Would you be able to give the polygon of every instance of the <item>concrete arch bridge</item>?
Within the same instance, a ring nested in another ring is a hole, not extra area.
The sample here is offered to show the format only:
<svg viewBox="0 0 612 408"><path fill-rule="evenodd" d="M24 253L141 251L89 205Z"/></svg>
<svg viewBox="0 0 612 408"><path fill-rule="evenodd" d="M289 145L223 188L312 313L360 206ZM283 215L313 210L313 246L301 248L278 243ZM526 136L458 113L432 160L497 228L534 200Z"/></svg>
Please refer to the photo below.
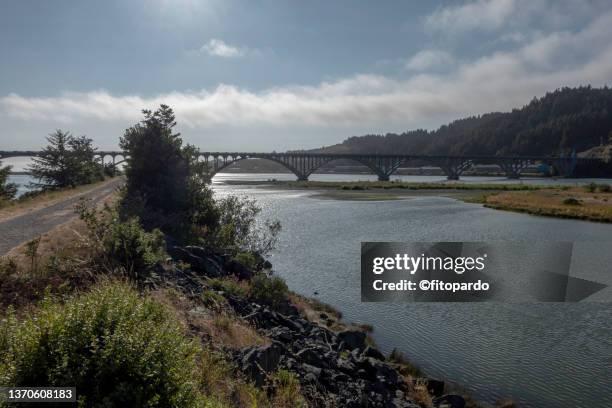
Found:
<svg viewBox="0 0 612 408"><path fill-rule="evenodd" d="M398 155L376 154L337 154L292 152L288 153L254 153L232 152L202 152L199 157L209 165L211 177L236 162L249 159L264 159L273 161L282 165L294 174L298 180L306 181L311 174L325 164L338 160L350 160L366 166L382 181L388 181L393 173L400 167L411 161L425 162L440 168L449 180L458 180L463 172L478 164L498 165L508 178L515 179L520 178L522 172L526 167L541 164L545 164L554 169L556 174L567 177L572 176L575 168L578 163L583 161L587 162L596 160L571 157L524 156L461 156L439 155Z"/></svg>

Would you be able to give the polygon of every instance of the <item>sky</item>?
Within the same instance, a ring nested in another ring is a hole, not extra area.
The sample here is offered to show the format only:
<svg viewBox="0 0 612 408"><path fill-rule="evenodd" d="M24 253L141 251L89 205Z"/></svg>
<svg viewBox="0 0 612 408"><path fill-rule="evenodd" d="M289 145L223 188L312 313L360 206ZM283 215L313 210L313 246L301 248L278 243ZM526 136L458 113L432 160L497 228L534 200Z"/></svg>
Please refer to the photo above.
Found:
<svg viewBox="0 0 612 408"><path fill-rule="evenodd" d="M546 0L404 1L197 0L67 1L3 0L0 4L0 150L42 148L46 135L58 128L91 137L101 149L115 149L125 129L142 119L141 110L168 104L175 110L179 130L186 141L208 151L280 151L331 145L355 135L404 131L419 128L434 129L457 118L494 111L507 111L527 104L532 98L561 87L582 85L603 86L612 83L612 7L609 1Z"/></svg>

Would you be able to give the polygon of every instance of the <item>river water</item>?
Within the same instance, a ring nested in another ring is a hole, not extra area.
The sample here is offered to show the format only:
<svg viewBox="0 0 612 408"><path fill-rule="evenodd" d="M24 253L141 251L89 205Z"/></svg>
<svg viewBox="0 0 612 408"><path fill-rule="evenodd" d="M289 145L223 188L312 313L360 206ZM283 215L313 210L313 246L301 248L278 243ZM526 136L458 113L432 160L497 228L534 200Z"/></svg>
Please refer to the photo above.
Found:
<svg viewBox="0 0 612 408"><path fill-rule="evenodd" d="M228 180L282 179L279 175L218 174L214 179L214 188L218 195L243 194L257 199L263 209L262 218L278 218L282 224L279 247L271 256L276 273L284 278L292 290L330 304L342 312L346 321L373 324L375 341L386 353L396 347L429 375L461 384L478 398L492 403L501 398L511 398L526 407L612 407L611 365L612 361L612 306L599 301L612 299L611 286L583 302L571 304L435 303L361 303L360 298L360 241L574 241L578 243L575 257L588 261L589 271L583 271L589 278L612 286L612 250L612 225L532 216L494 210L444 197L426 197L392 201L351 201L318 199L303 191L283 191L224 183ZM327 180L369 179L368 176L317 175L312 179ZM440 177L407 176L401 178L417 181L441 181ZM581 183L585 180L543 180L525 182L550 183ZM465 177L464 181L499 182L503 179Z"/></svg>
<svg viewBox="0 0 612 408"><path fill-rule="evenodd" d="M292 290L328 303L342 312L347 322L373 324L375 341L385 353L397 348L428 375L460 384L479 399L492 403L502 398L510 398L525 407L612 407L612 308L609 302L612 297L612 225L532 216L494 210L444 197L426 197L392 201L362 201L324 200L313 197L311 192L269 189L236 183L241 181L294 179L290 174L236 174L222 173L214 177L214 189L217 195L240 194L257 199L263 209L262 218L277 218L282 224L279 246L271 256L277 274L285 279ZM574 241L578 246L575 256L590 266L583 273L585 277L611 286L582 302L571 304L433 303L361 303L360 298L360 245L362 241L519 241L523 242ZM548 179L529 179L514 181L491 177L465 177L462 182L518 182L540 184L584 184L592 180ZM315 175L310 179L324 181L374 180L372 175ZM402 176L396 178L408 181L444 181L440 176ZM21 185L20 191L27 190L28 176L13 176L13 180Z"/></svg>

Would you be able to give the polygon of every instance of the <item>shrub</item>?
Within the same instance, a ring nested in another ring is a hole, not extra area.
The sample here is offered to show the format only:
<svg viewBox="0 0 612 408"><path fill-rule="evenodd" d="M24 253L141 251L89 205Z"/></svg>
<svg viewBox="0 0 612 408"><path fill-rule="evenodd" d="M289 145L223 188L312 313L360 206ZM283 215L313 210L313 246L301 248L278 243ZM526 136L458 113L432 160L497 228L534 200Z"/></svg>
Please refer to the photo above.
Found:
<svg viewBox="0 0 612 408"><path fill-rule="evenodd" d="M254 276L251 281L251 288L250 295L251 299L259 303L265 304L273 308L278 308L282 303L286 301L288 294L288 287L282 278L275 276L270 277L265 274L261 273Z"/></svg>
<svg viewBox="0 0 612 408"><path fill-rule="evenodd" d="M573 197L568 197L563 200L563 204L568 205L580 205L581 203L579 200Z"/></svg>
<svg viewBox="0 0 612 408"><path fill-rule="evenodd" d="M183 336L183 328L178 325L174 316L162 305L148 298L143 298L125 284L104 283L89 293L70 299L64 304L55 303L48 299L44 301L39 311L26 317L20 323L12 312L0 324L0 383L7 386L76 386L80 406L186 407L199 406L203 397L198 390L196 358L199 348Z"/></svg>
<svg viewBox="0 0 612 408"><path fill-rule="evenodd" d="M250 252L238 252L232 259L236 261L247 267L252 270L258 270L260 262L254 254Z"/></svg>
<svg viewBox="0 0 612 408"><path fill-rule="evenodd" d="M612 190L612 186L609 184L600 184L599 187L599 191L603 193L608 193Z"/></svg>
<svg viewBox="0 0 612 408"><path fill-rule="evenodd" d="M0 203L3 201L7 201L12 199L15 197L17 190L17 185L14 183L8 183L8 178L12 170L12 166L2 167L0 161Z"/></svg>
<svg viewBox="0 0 612 408"><path fill-rule="evenodd" d="M82 201L77 206L77 211L81 219L86 223L89 233L89 244L94 252L94 260L102 265L108 272L121 271L133 280L142 281L151 278L155 265L163 261L165 257L163 235L158 229L150 233L145 231L140 225L138 219L133 217L121 222L116 212L107 206L101 212L88 207L86 202Z"/></svg>
<svg viewBox="0 0 612 408"><path fill-rule="evenodd" d="M268 253L275 247L281 227L279 221L266 221L262 223L257 223L257 217L261 211L254 200L236 196L230 196L216 201L219 217L219 224L214 234L209 235L208 244L235 252L250 252L264 255Z"/></svg>
<svg viewBox="0 0 612 408"><path fill-rule="evenodd" d="M223 309L227 305L227 301L223 296L216 292L211 290L204 290L201 295L201 299L203 304L208 308L215 311L219 311Z"/></svg>
<svg viewBox="0 0 612 408"><path fill-rule="evenodd" d="M586 191L591 193L595 192L597 188L597 184L596 184L592 182L585 186Z"/></svg>
<svg viewBox="0 0 612 408"><path fill-rule="evenodd" d="M301 389L299 381L295 374L286 370L281 369L270 377L271 388L273 389L272 406L277 407L289 408L306 407L308 406L304 398L301 393Z"/></svg>
<svg viewBox="0 0 612 408"><path fill-rule="evenodd" d="M209 280L208 282L211 288L215 290L222 291L230 295L242 298L246 297L247 293L247 288L243 286L239 283L237 279L229 277L224 278L214 278Z"/></svg>

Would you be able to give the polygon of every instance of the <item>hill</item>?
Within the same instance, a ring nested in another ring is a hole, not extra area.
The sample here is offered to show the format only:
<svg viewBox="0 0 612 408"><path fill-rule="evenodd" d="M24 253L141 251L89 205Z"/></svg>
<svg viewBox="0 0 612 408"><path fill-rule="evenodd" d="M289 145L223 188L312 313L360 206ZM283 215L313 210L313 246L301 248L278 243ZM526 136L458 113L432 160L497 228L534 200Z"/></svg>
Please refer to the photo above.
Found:
<svg viewBox="0 0 612 408"><path fill-rule="evenodd" d="M354 136L339 144L314 150L318 152L337 153L396 153L470 155L544 155L567 154L574 150L580 152L596 147L612 138L612 89L586 87L556 89L540 98L534 98L531 102L519 109L514 109L510 112L494 112L457 120L432 131L421 129L413 130L398 134Z"/></svg>

